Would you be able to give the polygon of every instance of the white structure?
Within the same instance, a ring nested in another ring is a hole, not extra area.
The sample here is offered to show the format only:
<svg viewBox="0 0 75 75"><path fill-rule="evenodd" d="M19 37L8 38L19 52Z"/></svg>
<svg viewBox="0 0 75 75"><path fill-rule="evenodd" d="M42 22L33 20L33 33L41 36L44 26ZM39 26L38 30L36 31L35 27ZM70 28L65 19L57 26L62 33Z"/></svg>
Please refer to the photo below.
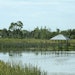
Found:
<svg viewBox="0 0 75 75"><path fill-rule="evenodd" d="M69 38L64 36L65 35L60 34L50 39L51 40L69 40Z"/></svg>

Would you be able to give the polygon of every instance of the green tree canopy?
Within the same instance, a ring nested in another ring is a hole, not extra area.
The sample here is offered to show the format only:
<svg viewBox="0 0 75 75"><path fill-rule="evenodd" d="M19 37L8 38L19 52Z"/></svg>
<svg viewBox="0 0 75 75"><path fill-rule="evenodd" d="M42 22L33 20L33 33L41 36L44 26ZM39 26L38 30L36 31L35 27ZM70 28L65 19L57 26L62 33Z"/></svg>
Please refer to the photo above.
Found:
<svg viewBox="0 0 75 75"><path fill-rule="evenodd" d="M9 27L9 30L13 31L16 30L21 30L23 27L23 23L20 21L15 22L17 23L13 22L11 23Z"/></svg>

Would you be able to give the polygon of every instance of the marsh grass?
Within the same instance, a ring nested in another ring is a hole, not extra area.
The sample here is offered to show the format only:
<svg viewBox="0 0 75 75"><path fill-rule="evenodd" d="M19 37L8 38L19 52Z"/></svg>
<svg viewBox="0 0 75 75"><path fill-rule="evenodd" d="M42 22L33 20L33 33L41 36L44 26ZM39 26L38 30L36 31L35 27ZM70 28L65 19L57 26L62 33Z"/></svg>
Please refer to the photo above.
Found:
<svg viewBox="0 0 75 75"><path fill-rule="evenodd" d="M37 68L37 67L28 66L22 67L19 65L12 65L8 63L4 63L3 61L0 61L0 75L48 75L44 72L42 72L38 69Z"/></svg>
<svg viewBox="0 0 75 75"><path fill-rule="evenodd" d="M10 39L6 38L8 39L0 39L0 50L4 51L2 50L7 51L13 50L13 51L17 50L21 50L32 51L51 51L58 50L56 51L61 50L65 50L63 51L67 50L67 47L65 41L62 41L62 45L60 41L58 44L58 41L47 40L37 39ZM75 50L75 40L71 40L69 41L68 50Z"/></svg>

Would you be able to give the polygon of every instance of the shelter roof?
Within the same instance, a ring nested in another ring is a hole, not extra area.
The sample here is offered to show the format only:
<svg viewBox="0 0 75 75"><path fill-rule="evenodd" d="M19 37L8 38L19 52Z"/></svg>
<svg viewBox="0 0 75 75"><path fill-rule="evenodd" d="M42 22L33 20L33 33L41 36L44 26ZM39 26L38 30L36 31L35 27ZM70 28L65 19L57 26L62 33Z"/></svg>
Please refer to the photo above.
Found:
<svg viewBox="0 0 75 75"><path fill-rule="evenodd" d="M59 34L54 37L49 40L69 40L69 38L61 34Z"/></svg>

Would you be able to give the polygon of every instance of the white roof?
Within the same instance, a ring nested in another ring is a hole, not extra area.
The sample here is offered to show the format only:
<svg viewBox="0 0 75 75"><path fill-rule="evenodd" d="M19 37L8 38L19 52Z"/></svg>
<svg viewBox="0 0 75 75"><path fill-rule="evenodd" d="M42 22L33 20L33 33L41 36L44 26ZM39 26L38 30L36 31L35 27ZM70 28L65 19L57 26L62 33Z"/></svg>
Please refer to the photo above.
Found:
<svg viewBox="0 0 75 75"><path fill-rule="evenodd" d="M69 40L69 38L64 36L65 35L60 34L50 39L51 40Z"/></svg>

